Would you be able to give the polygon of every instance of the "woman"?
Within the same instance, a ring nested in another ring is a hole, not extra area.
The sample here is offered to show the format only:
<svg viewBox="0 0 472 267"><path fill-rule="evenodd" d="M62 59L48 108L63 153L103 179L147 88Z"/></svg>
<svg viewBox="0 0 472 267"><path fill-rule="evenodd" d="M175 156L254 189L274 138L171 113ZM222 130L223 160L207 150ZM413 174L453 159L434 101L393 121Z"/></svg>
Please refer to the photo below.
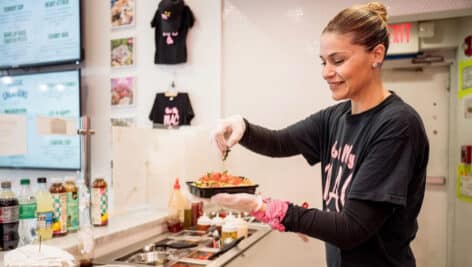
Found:
<svg viewBox="0 0 472 267"><path fill-rule="evenodd" d="M234 116L222 121L211 136L222 154L238 142L254 152L273 157L285 157L302 154L311 166L321 162L323 195L323 210L303 208L285 201L267 199L247 194L220 194L213 197L212 202L226 207L252 212L256 217L281 231L298 232L326 241L327 266L415 266L415 259L410 248L410 242L414 239L418 228L417 217L423 201L429 145L421 119L414 109L393 92L386 90L381 80L381 66L388 48L389 40L385 6L378 3L370 3L365 5L348 8L336 15L323 30L321 37L320 55L323 67L322 76L327 81L334 100L348 100L322 110L284 129L273 131L251 124L240 116Z"/></svg>

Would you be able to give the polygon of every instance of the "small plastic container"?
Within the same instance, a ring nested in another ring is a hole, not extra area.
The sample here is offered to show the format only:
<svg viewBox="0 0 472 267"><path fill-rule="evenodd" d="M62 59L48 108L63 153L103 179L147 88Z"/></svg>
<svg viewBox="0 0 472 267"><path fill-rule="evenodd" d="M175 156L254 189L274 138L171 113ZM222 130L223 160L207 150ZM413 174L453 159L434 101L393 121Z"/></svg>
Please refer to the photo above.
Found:
<svg viewBox="0 0 472 267"><path fill-rule="evenodd" d="M218 231L221 237L222 230L222 226L224 222L225 221L221 218L217 216L213 218L211 222L211 225L214 225Z"/></svg>
<svg viewBox="0 0 472 267"><path fill-rule="evenodd" d="M235 223L233 222L237 219L236 218L231 212L228 212L228 215L224 217L223 221L225 222L223 223Z"/></svg>
<svg viewBox="0 0 472 267"><path fill-rule="evenodd" d="M226 222L228 223L224 223L222 227L221 242L221 246L224 247L224 246L232 241L237 239L238 230L237 225L231 222Z"/></svg>
<svg viewBox="0 0 472 267"><path fill-rule="evenodd" d="M197 222L196 229L200 231L207 231L210 227L212 223L212 221L208 216L204 214L204 215L198 218Z"/></svg>
<svg viewBox="0 0 472 267"><path fill-rule="evenodd" d="M237 218L236 220L237 228L237 238L238 238L242 237L247 238L248 234L248 223L241 218Z"/></svg>

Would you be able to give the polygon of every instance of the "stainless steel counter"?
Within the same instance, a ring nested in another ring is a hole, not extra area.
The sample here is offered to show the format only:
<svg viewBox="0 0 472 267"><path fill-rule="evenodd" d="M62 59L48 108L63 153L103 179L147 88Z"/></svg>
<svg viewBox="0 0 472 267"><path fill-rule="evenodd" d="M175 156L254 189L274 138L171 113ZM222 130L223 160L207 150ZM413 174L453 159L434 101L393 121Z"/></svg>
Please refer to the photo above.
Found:
<svg viewBox="0 0 472 267"><path fill-rule="evenodd" d="M255 244L269 233L271 229L267 225L256 223L250 223L248 228L251 233L251 235L244 239L236 246L218 257L214 260L205 260L185 258L185 257L179 259L179 262L198 264L198 266L217 267L225 265ZM119 260L125 256L131 254L134 252L138 251L147 245L161 241L170 238L175 237L175 234L168 233L164 233L133 244L96 259L94 262L98 264L116 264L134 266L150 266L143 264L129 263ZM165 264L164 266L171 266L174 261Z"/></svg>

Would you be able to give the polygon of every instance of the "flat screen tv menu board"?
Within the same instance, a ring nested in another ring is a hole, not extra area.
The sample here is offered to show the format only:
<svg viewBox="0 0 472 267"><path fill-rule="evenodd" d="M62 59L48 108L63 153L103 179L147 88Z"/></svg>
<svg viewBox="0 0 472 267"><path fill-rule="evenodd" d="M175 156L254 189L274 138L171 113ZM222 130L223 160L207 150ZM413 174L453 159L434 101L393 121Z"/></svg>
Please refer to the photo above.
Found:
<svg viewBox="0 0 472 267"><path fill-rule="evenodd" d="M80 137L75 133L79 125L80 111L80 70L63 71L13 76L0 78L0 115L26 115L26 154L0 156L0 168L18 168L80 170ZM69 129L66 131L50 131L53 127L51 121L59 122L59 129Z"/></svg>
<svg viewBox="0 0 472 267"><path fill-rule="evenodd" d="M0 62L0 69L5 69L29 66L48 65L80 61L81 57L80 1L81 0L0 0L0 49L1 53Z"/></svg>

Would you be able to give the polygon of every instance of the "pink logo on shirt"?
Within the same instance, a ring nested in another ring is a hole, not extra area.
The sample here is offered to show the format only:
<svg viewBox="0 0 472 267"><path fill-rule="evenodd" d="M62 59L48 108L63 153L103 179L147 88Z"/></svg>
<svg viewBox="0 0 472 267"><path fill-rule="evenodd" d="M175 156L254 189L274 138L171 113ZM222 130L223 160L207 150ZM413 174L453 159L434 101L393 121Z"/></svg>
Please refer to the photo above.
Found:
<svg viewBox="0 0 472 267"><path fill-rule="evenodd" d="M326 181L325 186L323 189L323 198L325 206L329 207L330 201L335 200L335 207L337 212L340 212L341 208L344 204L346 195L346 191L352 179L352 170L355 164L356 156L352 151L353 146L348 144L340 145L338 147L338 141L336 141L331 148L331 161L325 167L324 171L326 175ZM339 168L333 172L333 163L339 162ZM335 177L336 179L331 189L331 181Z"/></svg>
<svg viewBox="0 0 472 267"><path fill-rule="evenodd" d="M180 121L179 120L179 112L177 108L178 107L165 107L164 121L162 122L169 128L171 128L175 126L178 126Z"/></svg>

